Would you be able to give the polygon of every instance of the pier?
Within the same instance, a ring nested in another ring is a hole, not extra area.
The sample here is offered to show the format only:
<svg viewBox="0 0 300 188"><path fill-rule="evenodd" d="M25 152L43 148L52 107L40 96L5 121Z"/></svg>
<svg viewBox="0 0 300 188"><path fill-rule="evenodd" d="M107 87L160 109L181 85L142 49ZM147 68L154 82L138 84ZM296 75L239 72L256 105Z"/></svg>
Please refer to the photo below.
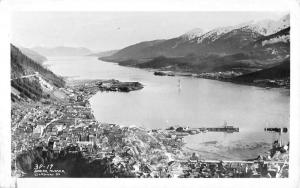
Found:
<svg viewBox="0 0 300 188"><path fill-rule="evenodd" d="M212 132L239 132L239 128L231 126L226 126L222 127L209 128L205 128L207 131Z"/></svg>

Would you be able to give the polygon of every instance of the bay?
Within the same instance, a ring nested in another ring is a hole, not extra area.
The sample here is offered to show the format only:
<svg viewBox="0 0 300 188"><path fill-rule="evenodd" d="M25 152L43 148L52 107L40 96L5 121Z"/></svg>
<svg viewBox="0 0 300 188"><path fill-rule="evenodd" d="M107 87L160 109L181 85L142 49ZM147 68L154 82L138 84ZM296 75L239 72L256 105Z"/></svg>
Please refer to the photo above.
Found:
<svg viewBox="0 0 300 188"><path fill-rule="evenodd" d="M109 92L99 92L94 96L90 100L96 119L100 122L114 123L126 126L134 125L151 129L158 128L164 129L171 126L187 126L195 128L200 127L221 127L225 121L229 125L241 128L239 133L206 133L185 137L185 151L196 152L204 158L215 159L245 159L252 158L267 151L271 146L272 142L279 138L278 134L272 133L264 132L265 127L289 127L289 105L290 101L289 90L283 89L268 89L251 86L240 85L227 82L188 77L180 77L154 76L152 71L128 67L119 66L115 63L100 61L95 57L83 56L81 57L47 57L49 61L45 62L51 70L57 74L75 79L117 79L121 81L137 81L145 85L142 90L134 91L129 93ZM280 137L286 144L289 140L289 134L283 134Z"/></svg>

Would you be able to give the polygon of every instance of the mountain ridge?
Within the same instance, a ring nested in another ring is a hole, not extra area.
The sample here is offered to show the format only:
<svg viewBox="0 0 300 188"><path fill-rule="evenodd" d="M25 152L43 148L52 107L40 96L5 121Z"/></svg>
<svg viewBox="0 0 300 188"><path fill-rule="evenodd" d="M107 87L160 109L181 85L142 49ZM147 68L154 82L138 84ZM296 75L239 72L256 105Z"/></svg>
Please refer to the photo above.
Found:
<svg viewBox="0 0 300 188"><path fill-rule="evenodd" d="M272 70L287 72L283 66L276 67L285 61L289 61L290 53L290 35L289 14L276 21L267 20L246 22L238 25L218 28L213 29L205 33L199 28L192 30L178 37L166 40L152 41L146 41L123 48L111 56L98 58L102 60L116 62L120 65L154 69L162 71L185 72L199 74L206 79L208 73L210 79L227 80L228 76L232 77L254 73L270 75L269 79L273 79L272 75ZM220 76L225 76L226 79L221 79ZM262 71L266 69L270 71ZM280 84L274 85L279 86Z"/></svg>
<svg viewBox="0 0 300 188"><path fill-rule="evenodd" d="M110 56L119 51L120 50L109 50L107 51L103 51L89 54L86 56L92 56L101 57Z"/></svg>
<svg viewBox="0 0 300 188"><path fill-rule="evenodd" d="M44 47L39 46L31 48L31 50L35 51L40 54L47 57L50 56L82 56L87 55L92 53L92 51L90 49L82 47L69 47L65 46L49 47Z"/></svg>
<svg viewBox="0 0 300 188"><path fill-rule="evenodd" d="M247 46L248 43L252 43L260 38L273 34L283 29L283 27L289 27L289 16L287 15L276 21L248 22L232 26L216 28L204 33L202 29L198 29L190 31L178 37L166 40L160 40L156 42L158 40L146 41L131 45L119 50L118 52L110 56L102 58L111 61L121 61L133 59L137 60L139 59L152 58L161 56L170 57L181 57L193 53L200 55L209 53L214 54L221 54L226 55L243 52L242 46ZM201 33L197 33L198 30Z"/></svg>

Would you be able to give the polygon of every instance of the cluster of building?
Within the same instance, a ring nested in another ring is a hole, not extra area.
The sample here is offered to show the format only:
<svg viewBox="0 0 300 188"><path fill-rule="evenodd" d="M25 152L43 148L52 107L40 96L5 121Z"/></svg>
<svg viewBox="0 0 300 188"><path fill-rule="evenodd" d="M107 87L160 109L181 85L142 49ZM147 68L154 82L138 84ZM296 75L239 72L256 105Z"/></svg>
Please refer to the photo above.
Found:
<svg viewBox="0 0 300 188"><path fill-rule="evenodd" d="M288 165L283 163L270 162L262 161L261 162L257 161L253 162L249 161L232 161L228 162L218 161L194 161L187 163L186 167L183 172L185 172L180 176L187 178L187 177L192 178L263 178L276 178L281 177L288 178Z"/></svg>
<svg viewBox="0 0 300 188"><path fill-rule="evenodd" d="M98 91L107 88L111 88L116 82L112 83L108 82L91 81L75 85L71 88L64 88L59 90L66 96L66 99L61 101L51 101L47 104L39 102L28 104L14 104L12 111L12 168L17 175L23 169L19 169L15 166L22 166L22 164L16 165L18 156L25 153L31 152L34 158L33 163L45 164L49 162L55 166L55 162L59 159L66 159L66 157L77 155L81 156L90 164L89 171L95 171L94 176L101 170L101 166L105 165L105 172L100 172L101 175L105 174L109 177L209 177L244 177L249 171L239 170L223 165L224 169L219 169L219 166L213 168L209 162L199 161L194 155L191 157L182 151L183 141L183 130L174 132L175 131L157 129L149 130L138 127L123 127L119 125L106 123L100 123L95 120L88 99ZM193 131L188 134L194 134ZM219 162L212 162L216 164Z"/></svg>
<svg viewBox="0 0 300 188"><path fill-rule="evenodd" d="M213 178L280 178L289 178L289 145L281 145L277 140L273 144L272 148L268 154L264 156L259 155L256 159L245 161L208 161L200 159L195 153L191 156L188 162L185 162L185 167L183 171L182 177Z"/></svg>
<svg viewBox="0 0 300 188"><path fill-rule="evenodd" d="M286 78L288 79L258 79L253 81L255 84L262 85L269 87L283 87L290 88L290 78Z"/></svg>
<svg viewBox="0 0 300 188"><path fill-rule="evenodd" d="M94 118L88 99L99 90L108 89L117 85L121 87L125 86L117 82L113 81L113 83L86 82L85 84L78 85L72 88L60 89L67 97L65 101L50 101L50 103L43 103L39 102L28 104L14 104L15 106L12 110L12 151L13 161L12 165L16 164L16 159L18 154L25 153L29 151L36 150L40 162L44 162L55 161L62 153L69 152L74 153L78 152L91 161L104 158L111 155L112 151L117 151L115 156L123 155L125 147L127 148L126 153L131 153L137 161L149 158L151 153L156 156L158 155L157 151L153 152L150 147L162 149L163 146L168 146L167 149L173 152L176 145L182 140L176 140L162 136L158 138L153 137L159 135L159 132L146 131L134 127L128 128L113 124L101 123L97 122ZM140 84L132 83L131 86L140 88ZM77 150L65 150L74 146ZM164 155L164 151L159 154ZM145 137L146 134L150 137ZM160 158L166 158L165 156Z"/></svg>
<svg viewBox="0 0 300 188"><path fill-rule="evenodd" d="M220 80L227 79L242 75L242 73L241 72L231 71L225 71L221 72L208 72L197 74L197 77L201 78L212 79Z"/></svg>
<svg viewBox="0 0 300 188"><path fill-rule="evenodd" d="M179 76L194 77L210 79L214 79L219 80L227 79L242 75L242 73L241 72L233 71L214 72L209 72L199 73L195 74L197 73L179 72L177 72L175 73L171 71L156 71L155 70L154 75L159 76Z"/></svg>

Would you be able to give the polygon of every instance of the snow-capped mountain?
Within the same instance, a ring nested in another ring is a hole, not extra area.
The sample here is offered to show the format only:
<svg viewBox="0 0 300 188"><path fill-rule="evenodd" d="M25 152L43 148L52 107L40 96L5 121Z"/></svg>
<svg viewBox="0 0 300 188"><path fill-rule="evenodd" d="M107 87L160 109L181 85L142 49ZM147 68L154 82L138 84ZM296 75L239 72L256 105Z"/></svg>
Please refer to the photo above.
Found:
<svg viewBox="0 0 300 188"><path fill-rule="evenodd" d="M222 27L216 28L207 32L204 32L203 29L197 28L194 29L180 36L183 38L192 42L196 42L195 41L199 44L205 41L208 43L212 42L218 39L227 33L228 33L234 30L241 29L247 29L260 34L264 36L270 35L275 33L290 26L290 21L289 23L290 18L289 15L287 15L278 20L270 20L252 21L232 26Z"/></svg>
<svg viewBox="0 0 300 188"><path fill-rule="evenodd" d="M275 33L286 28L290 26L290 17L289 15L285 15L285 16L278 20L268 20L256 21L250 24L249 25L248 27L257 32L265 36L274 34Z"/></svg>
<svg viewBox="0 0 300 188"><path fill-rule="evenodd" d="M182 35L180 36L184 39L189 40L195 39L194 38L202 36L204 34L204 30L200 28L196 28L194 29L193 29L189 31Z"/></svg>
<svg viewBox="0 0 300 188"><path fill-rule="evenodd" d="M252 51L253 45L257 40L272 35L286 28L289 28L289 15L287 15L278 20L273 20L251 21L232 26L222 27L216 28L206 32L199 28L194 29L178 37L166 40L160 40L159 42L151 41L143 42L129 46L120 50L108 58L107 60L118 61L149 59L160 56L171 57L182 57L190 54L194 54L199 56L211 54L228 55L238 53L246 53ZM256 54L259 50L264 52L264 57L268 50L263 48L270 48L268 44L273 44L281 42L279 45L272 45L273 47L269 51L283 51L285 54L288 50L289 40L289 36L275 36L279 39L272 39L268 37L268 41L263 43L265 44L255 51ZM284 47L280 47L284 41L285 42Z"/></svg>
<svg viewBox="0 0 300 188"><path fill-rule="evenodd" d="M212 42L218 39L227 33L228 33L234 30L241 29L239 30L245 29L243 30L249 29L264 36L270 35L275 33L290 26L289 17L289 15L287 15L278 20L270 20L252 21L232 26L222 27L216 28L212 30L205 33L204 33L202 29L197 28L190 31L181 36L182 37L188 40L196 41L198 44L204 42L202 41L207 41L207 43Z"/></svg>
<svg viewBox="0 0 300 188"><path fill-rule="evenodd" d="M262 57L262 53L264 52L264 55L270 55L276 58L283 57L289 57L290 53L290 26L286 28L281 30L271 35L261 37L260 39L254 42L256 43L251 44L247 47L247 51L252 51L253 53Z"/></svg>
<svg viewBox="0 0 300 188"><path fill-rule="evenodd" d="M248 21L247 23L244 23L232 26L222 27L216 28L212 30L201 35L198 35L198 37L194 37L195 40L196 38L197 43L201 43L206 40L208 43L211 42L212 42L218 39L225 34L237 29L239 29L245 27L249 25Z"/></svg>

